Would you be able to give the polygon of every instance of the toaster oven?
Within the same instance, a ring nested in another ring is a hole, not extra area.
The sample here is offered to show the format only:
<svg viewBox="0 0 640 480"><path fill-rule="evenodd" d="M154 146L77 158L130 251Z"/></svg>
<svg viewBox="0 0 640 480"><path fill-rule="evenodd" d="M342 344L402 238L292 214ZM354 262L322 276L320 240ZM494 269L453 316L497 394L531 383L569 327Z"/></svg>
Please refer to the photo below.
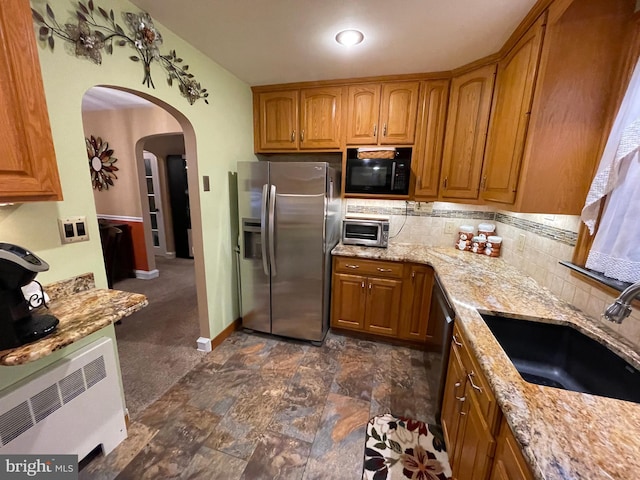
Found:
<svg viewBox="0 0 640 480"><path fill-rule="evenodd" d="M342 243L348 245L354 245L380 247L386 248L388 246L389 234L389 219L357 218L344 218L342 226Z"/></svg>

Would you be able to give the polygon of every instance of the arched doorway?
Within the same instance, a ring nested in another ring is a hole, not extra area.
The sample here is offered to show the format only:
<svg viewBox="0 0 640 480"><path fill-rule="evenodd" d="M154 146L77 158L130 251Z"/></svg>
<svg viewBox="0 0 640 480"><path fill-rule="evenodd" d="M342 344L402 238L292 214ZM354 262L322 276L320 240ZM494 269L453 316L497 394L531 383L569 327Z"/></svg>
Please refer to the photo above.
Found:
<svg viewBox="0 0 640 480"><path fill-rule="evenodd" d="M123 279L115 284L113 288L144 293L150 298L150 306L126 319L116 328L125 396L130 413L134 416L161 394L202 359L202 354L196 351L196 340L201 336L208 336L208 324L204 294L204 284L201 227L199 220L192 222L193 258L180 262L168 263L173 256L164 246L164 255L156 257L157 248L161 247L158 232L161 225L167 230L167 222L163 222L158 213L168 213L168 207L156 205L157 193L166 191L165 162L167 155L159 150L160 140L173 136L180 136L181 150L167 152L185 155L191 150L189 166L194 175L187 174L186 181L197 194L189 196L191 208L199 214L199 197L197 193L197 158L195 152L195 135L187 119L163 103L146 95L142 100L138 92L130 92L104 87L94 87L85 94L86 105L92 105L90 112L83 109L83 118L86 138L101 136L102 141L108 141L118 168L113 185L102 190L94 190L98 217L112 223L116 221L130 228L130 240L136 279ZM150 149L158 164L156 183L147 168L144 152ZM155 368L159 361L165 366L161 369Z"/></svg>

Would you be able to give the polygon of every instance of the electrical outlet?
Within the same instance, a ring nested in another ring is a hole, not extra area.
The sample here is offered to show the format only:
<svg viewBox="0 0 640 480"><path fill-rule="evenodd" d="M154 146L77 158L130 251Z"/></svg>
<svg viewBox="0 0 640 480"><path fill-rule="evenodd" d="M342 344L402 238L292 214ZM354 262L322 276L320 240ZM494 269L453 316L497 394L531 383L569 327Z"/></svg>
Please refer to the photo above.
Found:
<svg viewBox="0 0 640 480"><path fill-rule="evenodd" d="M444 228L445 234L451 234L455 233L455 223L452 221L449 221L445 222L445 230Z"/></svg>
<svg viewBox="0 0 640 480"><path fill-rule="evenodd" d="M63 244L85 241L89 241L89 238L85 216L77 216L73 217L59 218L58 221L61 240Z"/></svg>
<svg viewBox="0 0 640 480"><path fill-rule="evenodd" d="M525 234L519 234L519 236L517 242L517 251L522 252L523 252L525 248L526 238Z"/></svg>

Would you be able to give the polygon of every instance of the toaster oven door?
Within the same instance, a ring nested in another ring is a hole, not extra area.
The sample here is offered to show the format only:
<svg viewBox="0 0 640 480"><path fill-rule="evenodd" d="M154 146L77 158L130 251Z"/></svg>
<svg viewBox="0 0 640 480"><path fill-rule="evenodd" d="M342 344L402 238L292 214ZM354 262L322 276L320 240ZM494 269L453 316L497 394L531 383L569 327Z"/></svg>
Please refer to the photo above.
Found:
<svg viewBox="0 0 640 480"><path fill-rule="evenodd" d="M345 221L343 225L343 237L342 239L344 244L349 244L371 246L380 246L382 242L382 225L378 222L357 222Z"/></svg>

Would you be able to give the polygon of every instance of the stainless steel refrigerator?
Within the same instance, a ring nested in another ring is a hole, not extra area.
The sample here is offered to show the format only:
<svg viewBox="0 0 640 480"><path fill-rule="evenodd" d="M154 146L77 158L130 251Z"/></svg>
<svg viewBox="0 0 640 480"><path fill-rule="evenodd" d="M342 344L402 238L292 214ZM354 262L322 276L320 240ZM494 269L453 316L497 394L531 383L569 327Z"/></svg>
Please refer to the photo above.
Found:
<svg viewBox="0 0 640 480"><path fill-rule="evenodd" d="M331 250L339 240L341 208L340 199L340 176L338 171L325 162L238 162L238 209L240 232L240 266L242 317L243 328L321 343L329 327Z"/></svg>

